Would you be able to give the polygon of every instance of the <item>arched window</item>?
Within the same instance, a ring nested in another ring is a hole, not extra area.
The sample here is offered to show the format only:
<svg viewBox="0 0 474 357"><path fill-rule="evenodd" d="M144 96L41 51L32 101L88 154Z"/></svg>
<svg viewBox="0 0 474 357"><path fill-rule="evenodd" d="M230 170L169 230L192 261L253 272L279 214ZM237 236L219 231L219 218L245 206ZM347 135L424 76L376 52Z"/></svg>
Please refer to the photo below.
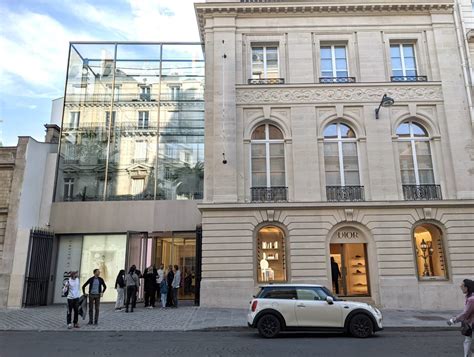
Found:
<svg viewBox="0 0 474 357"><path fill-rule="evenodd" d="M417 274L420 279L432 279L436 278L447 279L447 273L444 250L441 230L437 227L431 224L423 224L416 227L414 230L413 238L416 258Z"/></svg>
<svg viewBox="0 0 474 357"><path fill-rule="evenodd" d="M402 183L408 185L413 185L434 184L434 178L432 161L429 140L429 136L426 130L420 125L412 121L406 121L399 125L396 133L398 137L399 145L400 165L401 171Z"/></svg>
<svg viewBox="0 0 474 357"><path fill-rule="evenodd" d="M264 124L257 127L252 134L251 143L251 169L252 201L265 201L286 200L285 156L284 141L282 132L276 126L269 124Z"/></svg>
<svg viewBox="0 0 474 357"><path fill-rule="evenodd" d="M360 185L359 167L356 135L352 128L345 124L338 122L327 126L324 131L324 157L328 200L363 200L363 191Z"/></svg>
<svg viewBox="0 0 474 357"><path fill-rule="evenodd" d="M268 282L283 282L287 281L286 273L285 252L285 239L283 231L279 228L274 226L267 226L260 229L257 234L257 279L259 283Z"/></svg>

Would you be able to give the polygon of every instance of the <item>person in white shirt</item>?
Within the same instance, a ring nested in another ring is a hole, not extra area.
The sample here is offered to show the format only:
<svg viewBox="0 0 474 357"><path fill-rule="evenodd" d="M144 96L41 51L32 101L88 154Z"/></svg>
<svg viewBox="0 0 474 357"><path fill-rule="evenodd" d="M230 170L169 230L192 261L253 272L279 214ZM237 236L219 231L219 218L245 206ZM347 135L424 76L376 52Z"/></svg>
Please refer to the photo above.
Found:
<svg viewBox="0 0 474 357"><path fill-rule="evenodd" d="M178 265L174 265L174 277L172 282L173 296L172 294L173 300L173 307L176 308L178 307L178 292L180 287L181 281L181 273L179 269Z"/></svg>
<svg viewBox="0 0 474 357"><path fill-rule="evenodd" d="M79 279L77 276L77 271L70 272L70 277L66 280L64 285L63 292L67 292L67 325L70 330L73 326L71 323L71 319L72 311L74 311L73 321L74 325L74 328L79 328L78 319L78 313L80 293L80 284Z"/></svg>
<svg viewBox="0 0 474 357"><path fill-rule="evenodd" d="M157 271L156 281L156 285L157 299L160 300L161 300L161 291L160 293L161 288L160 287L162 282L164 278L164 266L162 263Z"/></svg>

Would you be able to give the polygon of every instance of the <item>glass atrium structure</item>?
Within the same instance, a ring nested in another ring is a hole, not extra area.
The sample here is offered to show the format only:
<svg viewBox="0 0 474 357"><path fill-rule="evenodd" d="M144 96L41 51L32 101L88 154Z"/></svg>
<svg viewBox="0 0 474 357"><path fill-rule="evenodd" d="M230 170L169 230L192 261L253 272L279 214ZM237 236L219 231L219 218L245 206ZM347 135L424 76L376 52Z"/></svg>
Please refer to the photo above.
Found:
<svg viewBox="0 0 474 357"><path fill-rule="evenodd" d="M68 64L60 150L55 197L56 201L163 200L201 199L203 190L204 128L204 61L201 43L105 43L71 43Z"/></svg>

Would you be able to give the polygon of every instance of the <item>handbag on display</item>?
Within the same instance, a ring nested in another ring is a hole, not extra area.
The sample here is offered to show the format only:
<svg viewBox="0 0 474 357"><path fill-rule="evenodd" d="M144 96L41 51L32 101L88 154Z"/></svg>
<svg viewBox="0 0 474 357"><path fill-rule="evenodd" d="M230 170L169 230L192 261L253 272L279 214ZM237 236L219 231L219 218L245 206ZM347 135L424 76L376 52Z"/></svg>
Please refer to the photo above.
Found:
<svg viewBox="0 0 474 357"><path fill-rule="evenodd" d="M461 330L461 334L464 336L471 337L472 335L472 326L470 324L463 322L462 321Z"/></svg>

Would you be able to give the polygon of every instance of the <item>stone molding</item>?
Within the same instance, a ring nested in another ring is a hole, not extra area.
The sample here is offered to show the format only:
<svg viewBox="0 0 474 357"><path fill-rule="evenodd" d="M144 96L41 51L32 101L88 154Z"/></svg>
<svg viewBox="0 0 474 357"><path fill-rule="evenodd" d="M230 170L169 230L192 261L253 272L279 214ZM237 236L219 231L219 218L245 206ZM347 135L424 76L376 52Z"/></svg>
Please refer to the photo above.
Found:
<svg viewBox="0 0 474 357"><path fill-rule="evenodd" d="M284 86L272 87L267 86L261 87L238 86L236 92L236 104L240 105L263 104L271 103L272 104L309 104L341 102L346 103L378 103L385 93L399 102L442 101L443 99L441 85L437 84L435 85L422 85L392 86L388 85L380 86L340 86L336 87L318 86L288 87Z"/></svg>

